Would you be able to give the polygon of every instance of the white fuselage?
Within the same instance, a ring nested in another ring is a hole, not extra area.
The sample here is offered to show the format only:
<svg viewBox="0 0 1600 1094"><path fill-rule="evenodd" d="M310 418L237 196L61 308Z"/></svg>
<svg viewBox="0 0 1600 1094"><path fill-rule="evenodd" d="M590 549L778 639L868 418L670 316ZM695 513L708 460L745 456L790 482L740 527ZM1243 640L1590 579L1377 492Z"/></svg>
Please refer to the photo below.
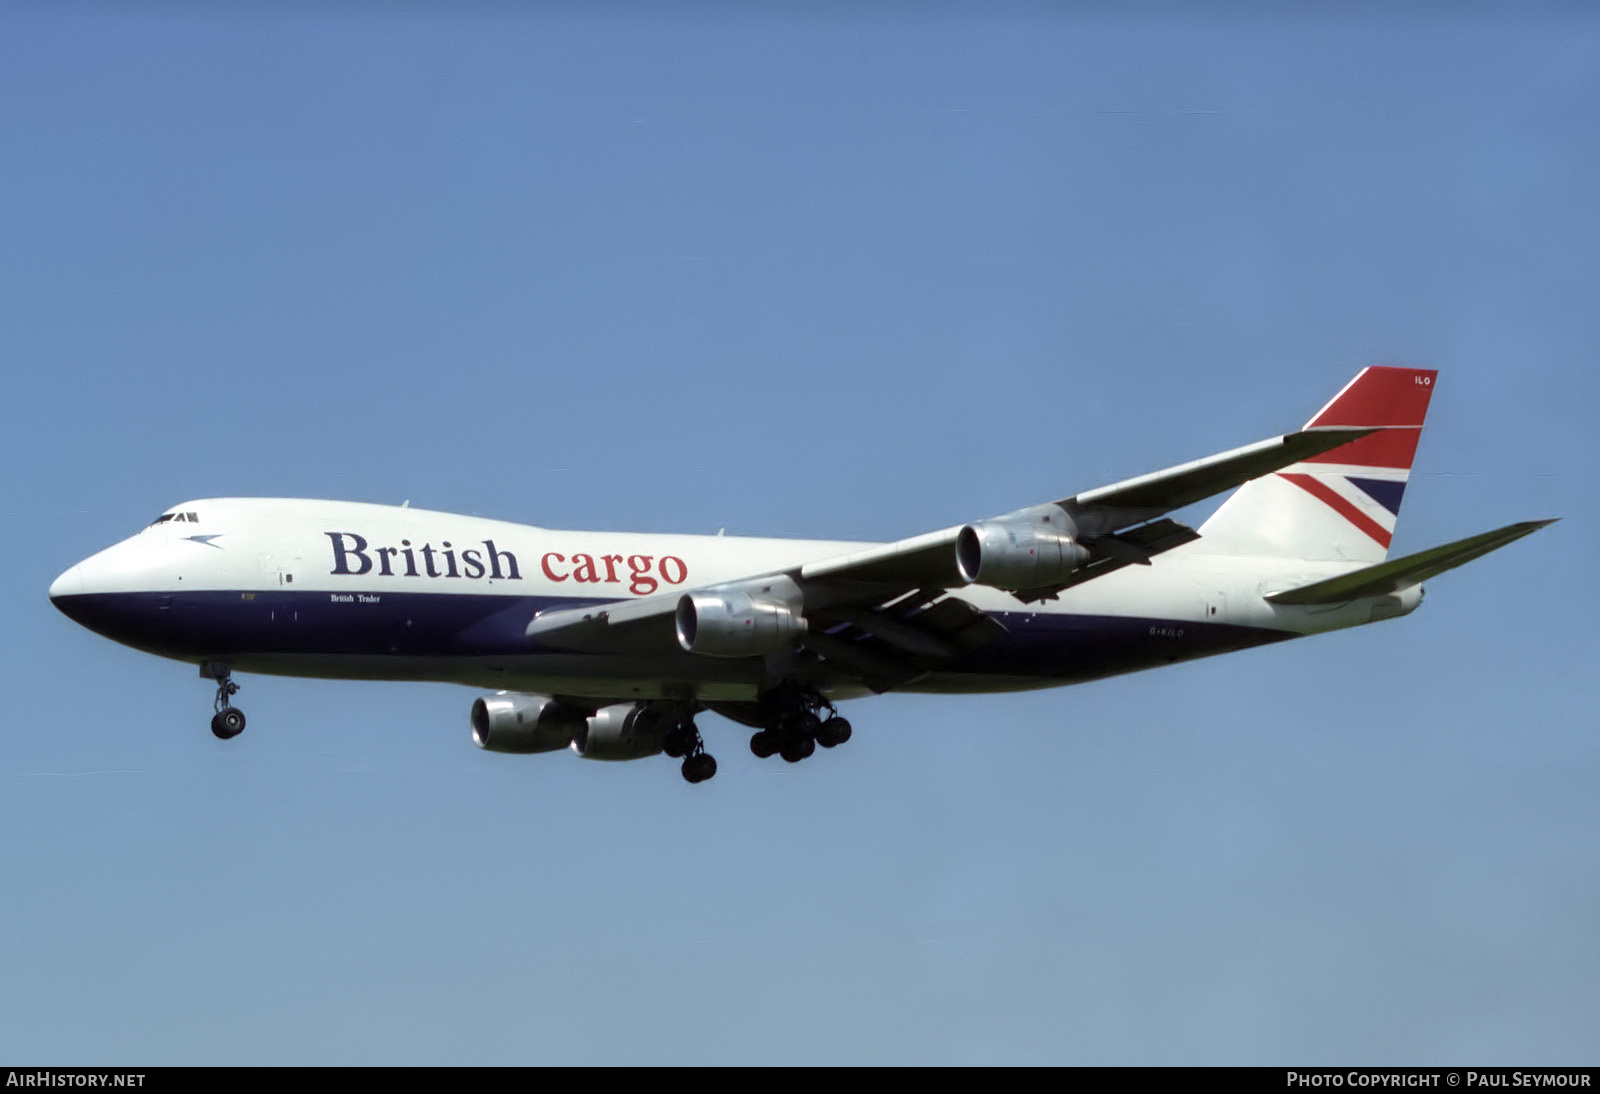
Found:
<svg viewBox="0 0 1600 1094"><path fill-rule="evenodd" d="M319 500L222 498L187 502L147 529L68 569L50 589L56 604L84 625L139 649L193 662L224 661L241 670L324 677L431 680L604 699L682 698L733 700L753 698L784 667L768 660L707 658L675 650L646 654L588 654L542 648L524 632L537 613L699 589L860 551L869 545L849 542L558 530L405 507ZM1210 554L1201 540L1066 590L1057 599L1026 604L1002 590L972 585L951 593L1001 623L1008 637L906 685L912 691L996 691L1064 684L1400 615L1417 606L1421 590L1315 608L1271 604L1263 596L1348 571L1349 564ZM816 683L839 698L867 690L846 676L818 669Z"/></svg>

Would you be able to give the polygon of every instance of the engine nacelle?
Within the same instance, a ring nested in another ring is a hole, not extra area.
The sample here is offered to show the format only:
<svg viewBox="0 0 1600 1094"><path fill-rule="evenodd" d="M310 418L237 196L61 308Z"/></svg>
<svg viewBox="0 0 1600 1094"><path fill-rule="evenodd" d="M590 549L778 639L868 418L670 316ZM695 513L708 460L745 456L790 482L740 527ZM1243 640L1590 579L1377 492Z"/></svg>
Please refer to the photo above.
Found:
<svg viewBox="0 0 1600 1094"><path fill-rule="evenodd" d="M1005 518L966 525L958 533L956 547L957 570L964 581L1012 591L1043 588L1060 584L1091 559L1090 552L1074 539L1077 530L1070 516L1058 506L1050 505L1022 511Z"/></svg>
<svg viewBox="0 0 1600 1094"><path fill-rule="evenodd" d="M801 590L790 578L780 576L730 588L714 588L681 596L676 611L676 634L682 650L711 657L739 658L761 656L788 648L793 639L806 631Z"/></svg>
<svg viewBox="0 0 1600 1094"><path fill-rule="evenodd" d="M602 708L584 722L572 738L571 747L580 757L593 760L624 761L656 755L662 751L665 734L676 724L672 719L662 716L639 704L620 704Z"/></svg>
<svg viewBox="0 0 1600 1094"><path fill-rule="evenodd" d="M500 692L490 696L479 697L472 705L471 715L473 741L481 748L497 752L526 754L553 751L567 747L584 723L585 713L567 706L549 697L533 694Z"/></svg>

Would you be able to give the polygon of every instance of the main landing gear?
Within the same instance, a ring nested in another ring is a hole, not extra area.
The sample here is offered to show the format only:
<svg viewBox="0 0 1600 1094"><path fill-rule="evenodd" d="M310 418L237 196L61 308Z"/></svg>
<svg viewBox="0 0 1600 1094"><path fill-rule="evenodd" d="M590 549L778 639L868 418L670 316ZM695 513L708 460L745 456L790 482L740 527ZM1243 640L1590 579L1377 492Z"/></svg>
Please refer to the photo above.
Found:
<svg viewBox="0 0 1600 1094"><path fill-rule="evenodd" d="M767 727L751 736L750 749L756 757L764 759L778 753L788 763L796 763L813 755L818 744L830 749L848 741L853 733L850 723L838 715L833 705L819 693L808 689L797 689L772 696L776 710Z"/></svg>
<svg viewBox="0 0 1600 1094"><path fill-rule="evenodd" d="M218 739L228 740L237 736L245 729L246 719L244 713L230 703L231 697L238 692L240 686L231 679L231 667L225 662L208 661L200 663L200 677L217 681L217 688L214 704L215 713L211 721L211 730Z"/></svg>
<svg viewBox="0 0 1600 1094"><path fill-rule="evenodd" d="M713 777L718 769L715 758L705 751L704 742L692 718L688 718L667 732L663 741L663 752L674 758L683 758L681 770L684 778L692 784L703 782Z"/></svg>

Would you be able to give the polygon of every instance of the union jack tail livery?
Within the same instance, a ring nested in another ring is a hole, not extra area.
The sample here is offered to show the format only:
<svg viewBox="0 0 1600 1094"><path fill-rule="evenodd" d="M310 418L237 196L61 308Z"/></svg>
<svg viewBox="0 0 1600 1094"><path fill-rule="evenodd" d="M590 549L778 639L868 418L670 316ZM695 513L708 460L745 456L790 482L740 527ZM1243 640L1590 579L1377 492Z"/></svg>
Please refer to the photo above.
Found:
<svg viewBox="0 0 1600 1094"><path fill-rule="evenodd" d="M1365 368L1304 427L1307 432L1337 429L1371 429L1365 436L1248 483L1231 496L1200 529L1205 550L1223 554L1369 564L1383 561L1387 555L1436 378L1435 370L1376 366Z"/></svg>

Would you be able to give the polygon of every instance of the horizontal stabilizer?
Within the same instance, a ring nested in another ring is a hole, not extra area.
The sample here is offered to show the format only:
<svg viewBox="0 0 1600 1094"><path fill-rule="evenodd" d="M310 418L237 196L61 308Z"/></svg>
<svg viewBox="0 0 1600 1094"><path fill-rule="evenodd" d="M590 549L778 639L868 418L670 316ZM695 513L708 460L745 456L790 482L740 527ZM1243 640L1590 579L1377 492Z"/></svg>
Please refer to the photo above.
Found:
<svg viewBox="0 0 1600 1094"><path fill-rule="evenodd" d="M1268 595L1265 599L1276 604L1299 605L1339 603L1362 598L1387 595L1420 583L1508 544L1554 522L1550 519L1517 523L1398 559L1363 568L1350 573L1294 589Z"/></svg>

